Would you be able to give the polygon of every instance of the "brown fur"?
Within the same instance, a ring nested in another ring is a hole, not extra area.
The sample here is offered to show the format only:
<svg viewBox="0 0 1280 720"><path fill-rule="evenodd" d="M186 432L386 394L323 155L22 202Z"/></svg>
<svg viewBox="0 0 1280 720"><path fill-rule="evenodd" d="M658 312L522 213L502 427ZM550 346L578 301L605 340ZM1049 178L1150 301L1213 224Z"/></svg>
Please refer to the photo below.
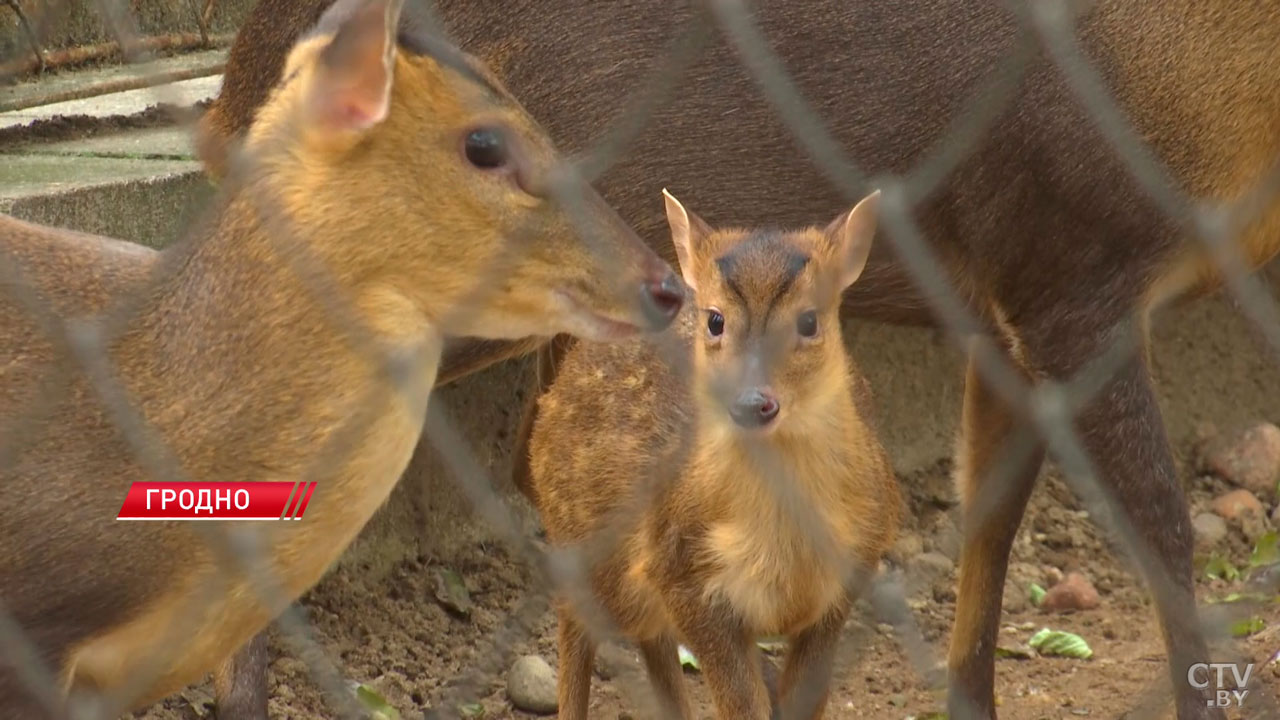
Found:
<svg viewBox="0 0 1280 720"><path fill-rule="evenodd" d="M900 498L887 456L873 430L864 380L843 347L838 320L841 256L831 230L778 233L723 230L695 239L690 257L680 256L686 279L696 287L697 309L688 309L670 335L693 354L692 380L668 363L652 345L633 342L614 346L580 343L568 351L555 386L544 396L530 442L531 492L553 546L578 546L592 557L591 589L625 634L639 643L665 715L692 718L683 693L674 643L679 639L698 655L722 718L769 718L770 705L753 640L762 634L786 634L794 645L779 691L789 718L820 716L834 648L856 586L870 575L897 532ZM594 644L568 595L560 604L560 718L585 720ZM767 436L739 428L728 412L722 390L763 381L782 407ZM814 307L822 328L816 341L803 340L796 331L797 315ZM709 308L722 310L726 329L720 339L709 339L706 327ZM647 490L654 492L651 504L632 505ZM796 258L810 260L794 275ZM793 692L802 680L807 693Z"/></svg>
<svg viewBox="0 0 1280 720"><path fill-rule="evenodd" d="M0 469L0 504L12 511L0 530L0 599L68 690L115 692L137 682L136 694L107 701L138 708L202 677L250 640L283 606L260 599L245 575L227 567L192 522L118 523L113 519L131 482L153 478L87 375L46 333L60 334L59 323L136 301L137 309L104 353L128 400L192 480L292 480L308 476L319 482L301 523L253 524L289 602L316 582L388 496L418 440L445 333L506 338L574 331L607 340L632 329L665 327L652 302L656 282L678 287L674 274L589 192L572 220L558 202L529 190L556 158L544 134L474 62L409 28L396 48L398 4L379 0L345 0L289 56L289 77L258 114L247 144L250 165L227 188L209 225L161 254L118 241L0 219L0 438L19 440L15 462ZM513 153L507 170L479 170L464 158L462 139L478 121L503 128ZM0 668L0 718L46 717L12 668ZM472 283L485 280L496 258L506 259L503 281L458 313ZM392 388L375 359L394 349L402 357L405 385ZM36 420L42 378L50 371L66 372L54 401ZM306 256L326 270L318 288L298 272ZM24 305L24 287L53 315L50 327ZM349 323L333 307L346 308L368 333L352 342ZM346 436L336 452L324 453L328 442Z"/></svg>
<svg viewBox="0 0 1280 720"><path fill-rule="evenodd" d="M1150 202L1045 53L1033 47L1008 105L914 212L925 235L973 312L986 319L1025 377L1065 379L1102 348L1115 327L1165 301L1212 291L1221 279L1204 254L1186 244L1187 233ZM1280 8L1268 0L1098 0L1078 4L1077 36L1122 110L1183 190L1197 200L1230 203L1244 200L1280 153ZM971 96L1017 46L1018 24L999 3L909 0L893 3L782 0L756 4L756 19L793 78L848 155L870 173L905 172L949 139L948 128ZM673 254L651 199L661 180L715 219L731 215L748 225L800 223L835 211L843 200L792 138L727 41L716 37L623 157L596 182L604 197L670 260ZM440 14L462 45L487 57L519 58L506 64L504 79L522 103L571 149L587 148L694 17L694 4L632 3L437 0ZM1144 364L1135 359L1076 423L1100 477L1118 500L1117 514L1133 526L1181 589L1156 594L1180 719L1219 717L1184 681L1187 664L1209 657L1191 616L1190 527ZM1038 463L1031 462L1000 511L986 520L969 512L951 661L952 717L968 717L967 698L981 717L994 717L993 668L999 601L1011 534L1023 514L1021 482L1032 483ZM228 89L216 102L208 129L231 138L241 132L280 65L279 38L296 34L299 26L275 19L322 5L326 0L261 0L227 67ZM912 323L933 321L889 242L881 242L844 300L843 316ZM959 483L965 488L1005 486L982 480L985 457L1008 437L1008 409L982 399L988 391L975 387L968 394ZM1238 244L1252 267L1269 260L1280 246L1280 202L1262 196L1259 216L1246 226ZM465 372L524 348L496 344L465 356ZM769 197L778 186L804 189L784 198Z"/></svg>

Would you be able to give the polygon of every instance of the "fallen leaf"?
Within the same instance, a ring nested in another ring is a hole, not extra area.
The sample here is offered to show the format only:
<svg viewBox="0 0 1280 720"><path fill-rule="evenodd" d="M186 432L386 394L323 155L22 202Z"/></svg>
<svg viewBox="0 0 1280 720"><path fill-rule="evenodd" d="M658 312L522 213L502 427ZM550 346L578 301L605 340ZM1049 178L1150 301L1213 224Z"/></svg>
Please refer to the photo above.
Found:
<svg viewBox="0 0 1280 720"><path fill-rule="evenodd" d="M997 647L995 651L996 657L1008 658L1020 660L1031 659L1033 656L1031 652L1020 648Z"/></svg>
<svg viewBox="0 0 1280 720"><path fill-rule="evenodd" d="M355 687L355 696L369 712L371 717L377 720L399 720L400 716L399 712L393 707L376 691L368 685L360 684Z"/></svg>
<svg viewBox="0 0 1280 720"><path fill-rule="evenodd" d="M681 645L678 648L678 656L682 667L696 671L700 671L700 665L696 657L685 646Z"/></svg>
<svg viewBox="0 0 1280 720"><path fill-rule="evenodd" d="M1220 578L1229 581L1238 579L1240 575L1239 571L1224 557L1216 552L1211 554L1204 568L1205 575L1210 578Z"/></svg>
<svg viewBox="0 0 1280 720"><path fill-rule="evenodd" d="M756 644L766 655L776 656L782 654L786 648L786 639L778 635L759 639Z"/></svg>
<svg viewBox="0 0 1280 720"><path fill-rule="evenodd" d="M464 618L470 618L472 603L469 592L461 575L453 570L446 568L437 568L435 572L436 587L435 592L436 599L447 610Z"/></svg>
<svg viewBox="0 0 1280 720"><path fill-rule="evenodd" d="M1083 638L1075 634L1062 631L1054 631L1047 628L1042 628L1029 639L1028 644L1042 655L1054 655L1082 659L1087 659L1091 657L1093 652Z"/></svg>
<svg viewBox="0 0 1280 720"><path fill-rule="evenodd" d="M1280 563L1280 534L1273 530L1267 532L1261 536L1255 545L1251 553L1248 564L1251 569Z"/></svg>
<svg viewBox="0 0 1280 720"><path fill-rule="evenodd" d="M1230 632L1235 637L1244 637L1261 631L1265 626L1265 621L1260 617L1254 616L1233 622L1230 626Z"/></svg>

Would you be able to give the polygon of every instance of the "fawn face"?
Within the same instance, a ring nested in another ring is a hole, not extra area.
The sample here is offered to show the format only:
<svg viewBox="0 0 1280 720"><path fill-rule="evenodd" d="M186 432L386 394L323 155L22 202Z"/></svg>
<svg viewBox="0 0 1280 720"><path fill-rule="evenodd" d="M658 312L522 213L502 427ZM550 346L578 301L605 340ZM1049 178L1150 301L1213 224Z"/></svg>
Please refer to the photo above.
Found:
<svg viewBox="0 0 1280 720"><path fill-rule="evenodd" d="M725 412L713 413L741 431L763 434L787 430L786 416L811 414L827 399L823 390L836 386L824 380L835 379L848 372L838 317L841 294L858 276L864 267L876 226L878 192L867 197L822 230L814 228L793 232L711 228L664 190L667 214L685 283L693 290L699 315L695 348L696 383L700 398Z"/></svg>
<svg viewBox="0 0 1280 720"><path fill-rule="evenodd" d="M288 59L281 84L258 115L246 141L246 152L260 162L259 178L276 189L289 220L339 273L355 284L388 287L410 299L420 313L446 334L509 338L565 332L603 340L666 327L682 305L683 289L670 268L647 248L594 191L564 171L545 133L481 65L437 38L401 22L401 0L340 0L324 14L313 33L299 41Z"/></svg>

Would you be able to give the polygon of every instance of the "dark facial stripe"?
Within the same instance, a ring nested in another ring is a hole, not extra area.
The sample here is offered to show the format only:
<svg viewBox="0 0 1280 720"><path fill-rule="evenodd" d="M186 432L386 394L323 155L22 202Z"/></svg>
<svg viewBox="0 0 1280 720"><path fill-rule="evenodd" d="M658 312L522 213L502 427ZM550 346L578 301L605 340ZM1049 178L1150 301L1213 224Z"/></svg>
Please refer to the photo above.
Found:
<svg viewBox="0 0 1280 720"><path fill-rule="evenodd" d="M737 283L734 275L735 261L733 254L731 253L720 257L715 260L717 267L729 288L739 299L745 309L749 307L746 297ZM744 329L745 333L750 331L750 319L749 312L745 314L743 319L746 323Z"/></svg>
<svg viewBox="0 0 1280 720"><path fill-rule="evenodd" d="M794 284L797 278L807 265L810 259L808 255L795 251L788 251L786 260L784 264L782 277L775 290L773 297L771 298L764 317L764 322L767 326L770 317L776 305Z"/></svg>

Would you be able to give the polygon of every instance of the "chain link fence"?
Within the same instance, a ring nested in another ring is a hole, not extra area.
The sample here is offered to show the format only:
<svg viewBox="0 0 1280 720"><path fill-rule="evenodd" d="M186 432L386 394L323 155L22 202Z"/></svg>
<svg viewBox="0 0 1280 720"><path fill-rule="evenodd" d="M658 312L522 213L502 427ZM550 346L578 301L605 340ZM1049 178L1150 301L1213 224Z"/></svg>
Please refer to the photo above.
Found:
<svg viewBox="0 0 1280 720"><path fill-rule="evenodd" d="M965 522L981 526L984 514L1007 506L1003 494L1019 486L1009 479L1044 447L1059 464L1079 495L1110 509L1111 531L1141 569L1153 595L1177 596L1179 580L1129 521L1112 484L1103 482L1074 424L1076 414L1100 397L1140 351L1144 327L1116 327L1108 347L1072 378L1028 378L974 313L965 288L957 287L913 213L988 133L1014 97L1033 55L1046 54L1151 202L1188 232L1220 267L1227 291L1280 358L1280 314L1266 284L1252 274L1234 238L1271 206L1280 183L1280 157L1251 193L1228 206L1207 205L1185 195L1112 98L1106 80L1083 53L1075 29L1075 4L1061 1L1010 4L1022 36L951 121L949 129L913 167L899 174L869 177L855 164L789 74L743 1L712 0L672 42L669 50L594 147L562 163L551 176L551 193L570 212L582 212L583 190L620 158L716 34L726 39L796 141L843 196L856 200L872 187L882 190L880 238L890 243L947 337L970 353L973 374L999 401L1028 414L999 452L981 492L967 504ZM509 664L516 644L528 636L548 607L552 588L573 600L597 638L613 637L615 629L588 589L587 568L615 548L634 518L670 480L675 471L659 472L642 484L604 536L578 547L546 548L519 520L440 402L428 406L425 433L473 506L477 519L503 539L514 556L535 570L544 592L531 592L484 648L475 650L476 665L452 680L437 706L446 712L475 696L486 679ZM126 391L106 352L148 297L181 269L199 243L185 243L168 250L151 269L145 286L101 317L61 317L25 276L22 264L0 245L0 284L8 301L26 310L66 360L50 367L24 417L4 417L0 439L0 472L16 466L18 456L36 440L76 374L84 374L151 479L193 480ZM316 479L347 456L380 400L392 393L422 391L403 353L386 346L362 318L338 280L295 229L281 198L259 193L251 199L275 244L276 257L289 263L336 330L379 371L381 381L353 408L345 425L318 448L304 482ZM266 607L285 609L276 622L296 656L305 661L339 717L363 717L336 661L325 653L290 597L269 570L257 528L195 523L229 574L248 574ZM865 595L881 619L894 625L908 660L928 682L937 682L940 652L923 639L894 576L882 576ZM63 695L57 671L43 662L36 642L0 607L0 656L52 713ZM170 663L170 653L158 652L128 684L100 697L75 697L70 718L116 718ZM126 1L96 0L98 12L121 48L143 48ZM455 311L472 313L522 258L515 251L493 259L492 270ZM1154 717L1169 711L1168 681L1163 677L1138 699L1126 718ZM1201 612L1202 629L1220 655L1234 647L1223 606ZM186 631L207 608L185 606L158 647L180 651ZM261 170L258 157L238 150L225 186L233 190ZM1280 717L1280 705L1259 686L1249 695L1249 717ZM687 372L687 351L666 335L653 338L668 363ZM836 671L858 652L859 639L845 634ZM430 25L435 19L427 0L410 0L411 10ZM145 50L134 50L127 59L137 64L149 59ZM226 587L207 587L207 597L226 591ZM645 698L645 688L636 686L630 696Z"/></svg>

